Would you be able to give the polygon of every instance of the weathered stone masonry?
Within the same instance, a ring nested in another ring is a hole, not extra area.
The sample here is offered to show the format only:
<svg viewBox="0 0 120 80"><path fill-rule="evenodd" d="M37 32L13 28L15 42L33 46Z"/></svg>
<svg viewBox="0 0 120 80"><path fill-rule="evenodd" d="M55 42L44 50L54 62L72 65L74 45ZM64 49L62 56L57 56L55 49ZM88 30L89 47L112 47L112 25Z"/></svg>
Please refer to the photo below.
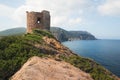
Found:
<svg viewBox="0 0 120 80"><path fill-rule="evenodd" d="M32 33L33 28L34 29L37 29L48 30L49 32L50 28L50 15L49 11L42 10L44 11L40 12L35 12L31 11L33 12L28 12L27 10L26 14L27 12L27 33Z"/></svg>

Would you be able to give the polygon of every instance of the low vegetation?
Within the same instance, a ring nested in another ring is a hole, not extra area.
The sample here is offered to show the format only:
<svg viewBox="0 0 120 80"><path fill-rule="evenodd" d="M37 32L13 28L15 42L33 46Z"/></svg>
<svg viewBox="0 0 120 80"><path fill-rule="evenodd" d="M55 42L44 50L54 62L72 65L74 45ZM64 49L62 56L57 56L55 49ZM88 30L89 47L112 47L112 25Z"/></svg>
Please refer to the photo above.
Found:
<svg viewBox="0 0 120 80"><path fill-rule="evenodd" d="M0 40L0 80L7 80L17 71L21 68L21 67L28 59L29 58L33 56L45 57L49 56L47 55L49 54L43 53L45 51L42 51L38 48L33 45L34 44L38 44L42 46L47 44L43 41L42 37L44 36L48 36L50 38L55 38L48 32L39 30L35 30L34 29L33 34L26 34L19 36L11 36L5 37L1 39ZM84 71L91 74L92 78L96 80L116 80L112 78L114 77L111 76L112 74L95 62L89 59L83 58L79 56L73 55L67 57L64 55L60 55L59 58L67 62L68 62ZM55 57L55 53L54 55L49 55L50 56Z"/></svg>
<svg viewBox="0 0 120 80"><path fill-rule="evenodd" d="M75 55L73 55L69 57L67 57L63 55L61 55L60 58L61 59L75 66L84 71L88 73L90 73L90 74L94 80L116 80L113 78L113 74L101 66L97 63L90 59L85 58Z"/></svg>
<svg viewBox="0 0 120 80"><path fill-rule="evenodd" d="M41 31L35 30L35 33L33 34L27 34L19 36L11 36L5 37L0 40L0 80L6 80L12 76L27 60L29 58L33 56L38 56L42 57L47 55L42 53L41 52L38 48L37 48L32 45L32 44L37 43L43 45L44 43L43 39L42 41L42 36L47 36L52 37L54 36L50 35L50 33L43 31ZM43 33L38 35L37 35L38 33Z"/></svg>

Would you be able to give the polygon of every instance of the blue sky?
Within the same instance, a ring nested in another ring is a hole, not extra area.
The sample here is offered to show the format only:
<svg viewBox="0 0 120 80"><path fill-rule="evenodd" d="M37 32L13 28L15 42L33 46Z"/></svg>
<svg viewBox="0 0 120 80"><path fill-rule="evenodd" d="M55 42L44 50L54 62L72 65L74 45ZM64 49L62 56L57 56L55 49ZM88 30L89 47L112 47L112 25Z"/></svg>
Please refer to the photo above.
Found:
<svg viewBox="0 0 120 80"><path fill-rule="evenodd" d="M87 31L95 35L97 38L102 39L120 39L120 0L58 0L60 1L56 0L0 0L0 31L11 28L20 27L26 27L26 11L41 11L45 9L46 10L50 11L51 15L51 26L57 26L67 30L80 30Z"/></svg>
<svg viewBox="0 0 120 80"><path fill-rule="evenodd" d="M0 3L11 7L18 7L24 4L25 2L25 0L0 0Z"/></svg>

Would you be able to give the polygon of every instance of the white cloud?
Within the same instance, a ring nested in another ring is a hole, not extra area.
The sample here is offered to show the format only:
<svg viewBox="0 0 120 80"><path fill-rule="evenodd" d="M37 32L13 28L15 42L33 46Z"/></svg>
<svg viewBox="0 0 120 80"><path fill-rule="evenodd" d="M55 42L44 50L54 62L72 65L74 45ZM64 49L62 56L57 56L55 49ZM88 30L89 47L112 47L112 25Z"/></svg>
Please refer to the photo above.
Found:
<svg viewBox="0 0 120 80"><path fill-rule="evenodd" d="M82 18L74 18L76 19L71 19L68 21L70 25L72 22L72 26L76 25L77 24L81 25L79 24L82 23Z"/></svg>
<svg viewBox="0 0 120 80"><path fill-rule="evenodd" d="M9 28L14 27L14 25L16 25L13 19L12 20L12 16L15 10L15 8L2 4L0 4L0 30L3 30ZM13 25L13 23L14 23L14 24Z"/></svg>
<svg viewBox="0 0 120 80"><path fill-rule="evenodd" d="M8 17L12 17L10 16L14 13L15 9L11 7L1 4L0 5L0 16L5 17L5 16Z"/></svg>
<svg viewBox="0 0 120 80"><path fill-rule="evenodd" d="M90 0L34 0L36 1L32 0L26 0L25 4L21 6L17 9L13 15L13 18L17 21L22 25L23 23L25 26L26 14L25 12L28 11L39 11L39 12L43 10L47 10L50 11L52 20L52 26L63 26L74 25L72 24L76 25L80 25L82 21L81 15L84 13L84 9L86 9L90 7L91 5L92 7L92 1Z"/></svg>
<svg viewBox="0 0 120 80"><path fill-rule="evenodd" d="M103 15L117 16L120 16L120 0L106 0L105 3L104 3L99 6L98 7L98 11Z"/></svg>
<svg viewBox="0 0 120 80"><path fill-rule="evenodd" d="M27 6L24 5L20 7L21 8L16 9L12 16L12 18L15 19L13 20L17 22L17 26L25 26L26 20L26 14Z"/></svg>

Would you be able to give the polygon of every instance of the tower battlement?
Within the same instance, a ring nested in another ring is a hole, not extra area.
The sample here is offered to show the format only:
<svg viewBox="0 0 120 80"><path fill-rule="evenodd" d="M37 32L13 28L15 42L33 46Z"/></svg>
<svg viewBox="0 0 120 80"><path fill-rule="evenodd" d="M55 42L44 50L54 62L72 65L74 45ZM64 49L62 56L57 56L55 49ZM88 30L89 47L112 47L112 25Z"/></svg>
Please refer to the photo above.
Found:
<svg viewBox="0 0 120 80"><path fill-rule="evenodd" d="M49 11L44 10L41 12L33 12L35 11L29 12L27 10L26 14L27 12L27 33L32 33L33 30L36 29L48 30L49 32L50 28L50 15Z"/></svg>

